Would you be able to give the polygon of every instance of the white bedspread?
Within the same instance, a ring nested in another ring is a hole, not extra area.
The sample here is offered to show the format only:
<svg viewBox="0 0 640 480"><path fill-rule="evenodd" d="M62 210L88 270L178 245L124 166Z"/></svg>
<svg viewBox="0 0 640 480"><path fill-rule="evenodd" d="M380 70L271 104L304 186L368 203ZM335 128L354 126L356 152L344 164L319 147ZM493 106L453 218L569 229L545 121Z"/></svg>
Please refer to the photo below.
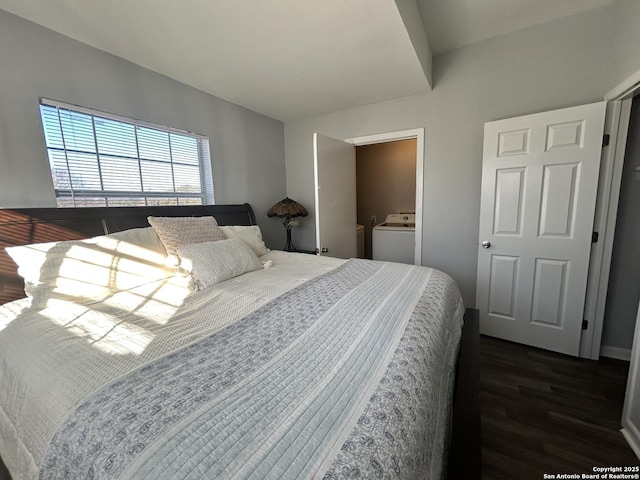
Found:
<svg viewBox="0 0 640 480"><path fill-rule="evenodd" d="M191 295L184 279L177 276L114 295L104 302L78 304L62 299L34 299L30 308L27 299L0 307L0 435L0 453L15 480L36 478L46 449L57 428L75 405L105 383L216 330L253 311L283 293L344 263L341 259L273 251L260 258L273 263L271 267L240 276Z"/></svg>
<svg viewBox="0 0 640 480"><path fill-rule="evenodd" d="M0 454L15 479L56 478L78 477L107 478L219 478L228 476L230 464L237 478L350 478L354 472L363 477L438 478L442 475L455 363L464 309L457 286L447 274L429 268L359 260L352 261L273 251L260 258L269 267L239 276L193 294L186 278L177 275L117 293L102 301L79 301L61 296L23 300L0 307ZM295 421L288 409L294 409L304 421Z"/></svg>

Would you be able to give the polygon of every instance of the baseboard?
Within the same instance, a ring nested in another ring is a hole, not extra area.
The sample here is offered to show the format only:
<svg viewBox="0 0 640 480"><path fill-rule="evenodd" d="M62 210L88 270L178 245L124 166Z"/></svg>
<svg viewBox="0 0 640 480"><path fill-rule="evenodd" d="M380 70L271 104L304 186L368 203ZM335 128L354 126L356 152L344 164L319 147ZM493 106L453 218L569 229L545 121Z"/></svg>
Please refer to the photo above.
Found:
<svg viewBox="0 0 640 480"><path fill-rule="evenodd" d="M603 345L602 345L600 349L600 356L626 361L630 361L631 357L631 349L628 349Z"/></svg>
<svg viewBox="0 0 640 480"><path fill-rule="evenodd" d="M627 441L629 445L639 459L640 459L640 446L637 442L635 437L632 435L630 431L624 428L620 430L623 435Z"/></svg>

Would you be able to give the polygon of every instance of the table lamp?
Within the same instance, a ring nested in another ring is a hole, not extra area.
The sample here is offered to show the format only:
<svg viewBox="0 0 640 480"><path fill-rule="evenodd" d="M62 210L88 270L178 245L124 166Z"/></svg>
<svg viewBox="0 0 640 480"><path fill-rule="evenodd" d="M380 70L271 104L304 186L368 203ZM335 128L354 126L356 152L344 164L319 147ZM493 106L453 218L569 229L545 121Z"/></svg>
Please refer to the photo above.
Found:
<svg viewBox="0 0 640 480"><path fill-rule="evenodd" d="M286 229L287 237L286 244L283 251L292 252L297 251L292 242L291 235L291 227L292 229L291 219L297 217L304 217L308 215L306 208L297 202L287 197L286 198L278 202L271 207L267 213L268 217L277 217L284 218L283 225Z"/></svg>

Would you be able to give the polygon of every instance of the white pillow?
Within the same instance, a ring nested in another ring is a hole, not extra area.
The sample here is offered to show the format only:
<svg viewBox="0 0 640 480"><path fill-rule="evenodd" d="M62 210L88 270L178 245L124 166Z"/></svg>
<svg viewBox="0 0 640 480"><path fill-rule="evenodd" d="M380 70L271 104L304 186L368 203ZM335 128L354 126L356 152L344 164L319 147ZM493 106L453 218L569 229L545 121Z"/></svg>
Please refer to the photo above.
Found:
<svg viewBox="0 0 640 480"><path fill-rule="evenodd" d="M178 254L181 258L181 270L192 275L194 282L199 289L207 288L215 284L251 271L261 269L263 265L251 248L237 237L225 240L186 245L178 249Z"/></svg>
<svg viewBox="0 0 640 480"><path fill-rule="evenodd" d="M166 265L166 255L164 251L158 251L158 244L151 240L148 245L149 230L133 232L128 231L82 240L53 242L11 247L5 248L18 267L18 273L25 280L25 293L32 297L36 291L45 295L53 293L70 297L100 299L120 290L125 290L176 274L174 269Z"/></svg>
<svg viewBox="0 0 640 480"><path fill-rule="evenodd" d="M195 217L153 217L149 216L148 221L158 235L168 254L176 254L178 249L185 245L222 240L226 239L226 237L219 227L215 218L211 216Z"/></svg>
<svg viewBox="0 0 640 480"><path fill-rule="evenodd" d="M256 225L252 226L239 226L220 226L220 228L226 236L228 238L239 238L252 248L257 256L262 256L270 251L266 246L263 240L260 227Z"/></svg>

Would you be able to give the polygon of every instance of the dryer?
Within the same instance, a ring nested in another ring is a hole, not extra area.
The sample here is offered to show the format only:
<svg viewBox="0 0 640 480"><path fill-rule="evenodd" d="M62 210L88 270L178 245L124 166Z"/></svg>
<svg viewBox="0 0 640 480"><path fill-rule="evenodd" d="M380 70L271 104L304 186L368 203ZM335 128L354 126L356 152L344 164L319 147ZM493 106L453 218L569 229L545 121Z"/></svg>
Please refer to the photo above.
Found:
<svg viewBox="0 0 640 480"><path fill-rule="evenodd" d="M396 262L401 263L414 264L415 254L415 213L401 213L399 214L388 214L384 222L374 227L372 233L372 259Z"/></svg>

